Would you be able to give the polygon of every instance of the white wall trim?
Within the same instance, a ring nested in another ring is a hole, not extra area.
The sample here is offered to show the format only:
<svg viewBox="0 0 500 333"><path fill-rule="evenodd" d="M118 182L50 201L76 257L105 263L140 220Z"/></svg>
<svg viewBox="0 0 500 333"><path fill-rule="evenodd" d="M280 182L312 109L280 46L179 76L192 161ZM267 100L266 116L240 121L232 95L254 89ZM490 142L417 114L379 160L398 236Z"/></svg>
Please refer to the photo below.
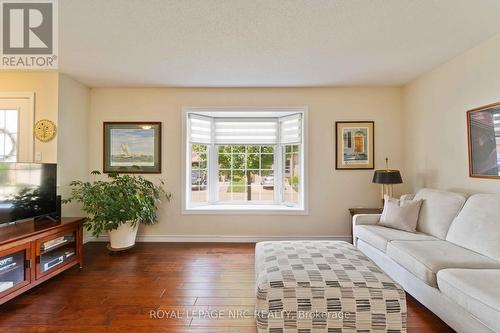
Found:
<svg viewBox="0 0 500 333"><path fill-rule="evenodd" d="M352 236L254 236L226 235L223 236L219 235L139 235L137 238L137 242L197 242L218 243L216 242L225 243L252 243L264 241L303 240L331 240L352 242ZM109 240L108 235L104 236L100 236L97 240L94 236L84 236L84 243L91 242L108 242Z"/></svg>
<svg viewBox="0 0 500 333"><path fill-rule="evenodd" d="M24 98L34 100L34 92L0 92L0 98L8 98L17 99Z"/></svg>
<svg viewBox="0 0 500 333"><path fill-rule="evenodd" d="M304 208L290 207L282 205L272 204L250 204L246 205L228 204L214 204L212 205L203 205L192 207L184 212L185 215L297 215L308 215L308 212Z"/></svg>

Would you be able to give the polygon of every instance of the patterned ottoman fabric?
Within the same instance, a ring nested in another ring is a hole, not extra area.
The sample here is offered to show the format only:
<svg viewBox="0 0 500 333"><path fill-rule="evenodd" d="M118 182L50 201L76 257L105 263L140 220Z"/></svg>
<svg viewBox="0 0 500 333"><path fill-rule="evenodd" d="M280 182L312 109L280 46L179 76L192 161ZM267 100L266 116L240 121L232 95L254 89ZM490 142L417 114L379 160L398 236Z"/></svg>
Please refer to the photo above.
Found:
<svg viewBox="0 0 500 333"><path fill-rule="evenodd" d="M281 241L279 242L262 242L256 244L256 285L257 291L256 311L257 327L259 332L286 333L290 332L305 333L326 332L330 333L351 332L406 332L406 302L404 290L392 280L362 253L349 243L337 241Z"/></svg>

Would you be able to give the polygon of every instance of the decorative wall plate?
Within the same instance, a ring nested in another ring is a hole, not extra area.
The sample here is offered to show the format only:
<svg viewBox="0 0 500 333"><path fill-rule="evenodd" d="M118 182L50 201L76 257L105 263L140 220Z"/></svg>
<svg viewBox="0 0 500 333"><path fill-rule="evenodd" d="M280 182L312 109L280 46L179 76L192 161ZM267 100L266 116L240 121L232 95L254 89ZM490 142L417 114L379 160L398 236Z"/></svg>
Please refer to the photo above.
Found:
<svg viewBox="0 0 500 333"><path fill-rule="evenodd" d="M37 139L40 141L44 142L48 142L52 140L56 135L56 125L50 120L46 119L42 119L35 123L34 133Z"/></svg>

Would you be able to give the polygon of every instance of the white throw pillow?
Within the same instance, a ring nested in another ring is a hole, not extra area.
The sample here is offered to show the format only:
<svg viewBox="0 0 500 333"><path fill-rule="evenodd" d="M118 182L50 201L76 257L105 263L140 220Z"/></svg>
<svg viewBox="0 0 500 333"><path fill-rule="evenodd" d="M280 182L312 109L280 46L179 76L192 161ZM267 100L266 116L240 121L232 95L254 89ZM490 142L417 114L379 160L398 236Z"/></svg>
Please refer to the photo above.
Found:
<svg viewBox="0 0 500 333"><path fill-rule="evenodd" d="M416 232L416 228L421 205L423 201L421 200L399 200L386 195L384 198L384 208L379 223L379 225L410 232Z"/></svg>

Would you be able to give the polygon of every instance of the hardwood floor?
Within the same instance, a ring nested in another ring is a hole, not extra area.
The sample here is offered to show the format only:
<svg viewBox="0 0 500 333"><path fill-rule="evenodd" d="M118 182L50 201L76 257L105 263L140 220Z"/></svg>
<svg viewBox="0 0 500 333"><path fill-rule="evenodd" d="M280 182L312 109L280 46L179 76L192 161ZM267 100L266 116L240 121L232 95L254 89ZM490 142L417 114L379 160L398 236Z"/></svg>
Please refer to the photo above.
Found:
<svg viewBox="0 0 500 333"><path fill-rule="evenodd" d="M189 244L169 243L140 243L129 252L109 256L104 243L87 243L84 248L84 267L81 271L75 267L0 307L0 333L49 332L67 333L74 332L123 332L129 333L162 332L180 333L184 332L207 333L256 333L254 318L229 318L228 311L237 309L253 312L254 296L254 244L243 244L193 243ZM408 296L408 333L453 332L449 327L415 300ZM213 319L191 314L197 311L202 314L219 309L225 318ZM158 318L149 318L152 310ZM188 318L183 313L188 312L192 315Z"/></svg>

